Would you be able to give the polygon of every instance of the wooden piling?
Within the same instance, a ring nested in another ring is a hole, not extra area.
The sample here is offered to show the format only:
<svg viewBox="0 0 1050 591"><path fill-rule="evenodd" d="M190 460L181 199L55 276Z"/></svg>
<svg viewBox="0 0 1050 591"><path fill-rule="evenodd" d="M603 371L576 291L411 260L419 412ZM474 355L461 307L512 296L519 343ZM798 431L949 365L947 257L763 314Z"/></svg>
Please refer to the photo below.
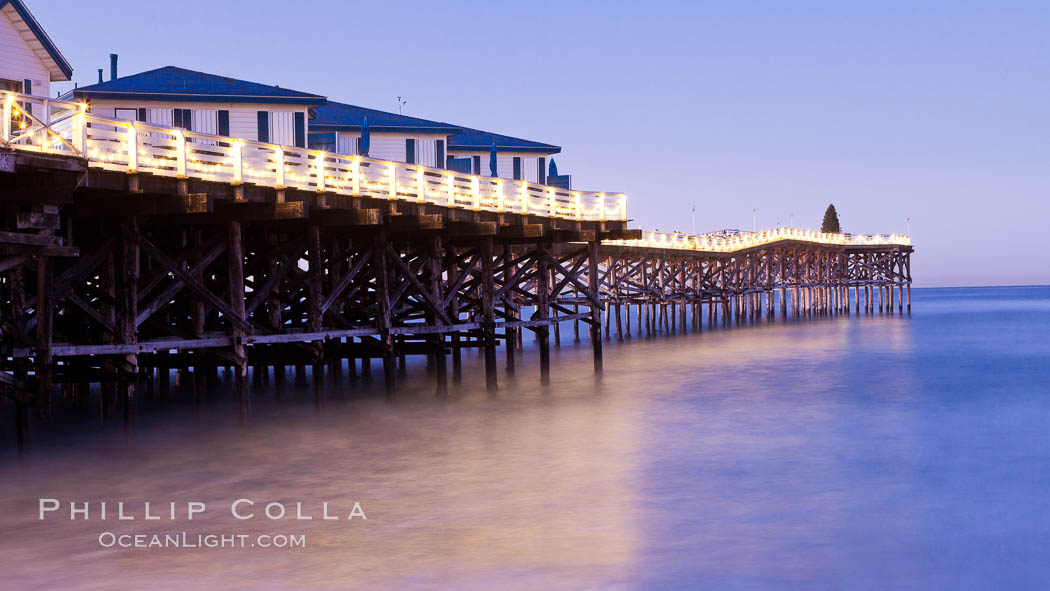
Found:
<svg viewBox="0 0 1050 591"><path fill-rule="evenodd" d="M603 373L602 345L599 330L601 320L600 315L600 308L597 304L600 300L599 253L600 242L596 240L588 244L588 283L591 314L590 321L590 334L593 352L593 364L595 373L599 374Z"/></svg>
<svg viewBox="0 0 1050 591"><path fill-rule="evenodd" d="M390 293L390 268L387 261L387 254L388 244L384 235L380 234L376 238L373 250L373 265L376 278L377 322L384 376L384 382L387 395L392 396L396 389L396 370L393 335L390 331L392 327Z"/></svg>
<svg viewBox="0 0 1050 591"><path fill-rule="evenodd" d="M517 328L509 326L505 329L505 356L506 372L513 375L515 371L515 351L517 347ZM510 244L505 244L503 248L504 284L508 284L517 272L517 265L512 264L513 258L513 250ZM512 322L520 320L520 312L518 306L512 303L505 303L505 310L508 321ZM579 340L578 320L574 320L575 341ZM514 303L514 295L513 290L508 290L507 299Z"/></svg>
<svg viewBox="0 0 1050 591"><path fill-rule="evenodd" d="M435 302L444 302L444 294L442 288L442 242L440 237L435 237L430 242L428 253L428 274L431 296ZM448 381L444 333L436 333L430 341L433 348L433 364L436 381L436 394L441 397L448 396ZM441 313L448 313L443 310L432 310L427 313L428 322L435 326L444 327L445 323ZM513 347L508 339L508 370L513 371Z"/></svg>
<svg viewBox="0 0 1050 591"><path fill-rule="evenodd" d="M321 245L320 229L318 225L312 223L307 229L307 241L309 278L307 282L308 302L308 330L313 333L319 333L322 329L323 284L324 272ZM323 356L324 344L323 340L314 340L311 344L311 355L313 359L312 370L312 376L316 401L320 401L323 384L324 374Z"/></svg>
<svg viewBox="0 0 1050 591"><path fill-rule="evenodd" d="M549 280L550 274L549 257L546 244L542 241L537 244L537 254L536 319L542 321L549 320L549 300L550 291ZM536 327L536 333L540 355L540 366L541 382L546 385L550 380L549 326L546 323Z"/></svg>
<svg viewBox="0 0 1050 591"><path fill-rule="evenodd" d="M243 321L246 315L243 265L244 260L241 222L233 221L228 226L227 254L228 284L231 311ZM247 376L247 354L242 340L246 333L236 321L230 323L230 331L234 339L232 354L234 369L235 390L242 419L246 417L250 409L250 400L246 382Z"/></svg>
<svg viewBox="0 0 1050 591"><path fill-rule="evenodd" d="M491 391L498 389L496 355L494 292L493 244L492 237L483 237L480 242L481 272L481 294L483 331L483 343L485 363L486 387Z"/></svg>
<svg viewBox="0 0 1050 591"><path fill-rule="evenodd" d="M37 260L37 298L36 302L37 320L37 354L35 371L37 379L36 398L36 410L39 417L44 418L49 418L51 411L51 392L53 373L53 359L52 355L53 333L53 305L50 288L53 276L53 261L51 257L43 256Z"/></svg>

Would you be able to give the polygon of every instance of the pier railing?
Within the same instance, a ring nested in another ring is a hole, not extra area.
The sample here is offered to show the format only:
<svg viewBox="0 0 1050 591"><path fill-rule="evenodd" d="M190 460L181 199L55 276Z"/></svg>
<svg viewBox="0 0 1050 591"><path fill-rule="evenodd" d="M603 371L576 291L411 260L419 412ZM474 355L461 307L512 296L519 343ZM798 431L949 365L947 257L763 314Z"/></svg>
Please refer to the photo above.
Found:
<svg viewBox="0 0 1050 591"><path fill-rule="evenodd" d="M888 245L911 246L910 237L896 234L861 234L827 233L791 228L776 228L757 232L741 232L729 235L716 234L688 235L677 233L643 232L643 238L634 240L609 240L604 243L626 246L707 252L733 252L757 247L781 241L792 240L831 245L852 246L871 246Z"/></svg>
<svg viewBox="0 0 1050 591"><path fill-rule="evenodd" d="M61 153L85 157L89 166L108 170L239 184L248 183L280 189L293 189L433 204L460 209L515 213L553 218L594 221L627 220L625 194L566 190L523 181L487 177L416 165L201 133L156 124L107 118L89 113L83 104L3 91L3 123L0 132L0 146L49 153Z"/></svg>

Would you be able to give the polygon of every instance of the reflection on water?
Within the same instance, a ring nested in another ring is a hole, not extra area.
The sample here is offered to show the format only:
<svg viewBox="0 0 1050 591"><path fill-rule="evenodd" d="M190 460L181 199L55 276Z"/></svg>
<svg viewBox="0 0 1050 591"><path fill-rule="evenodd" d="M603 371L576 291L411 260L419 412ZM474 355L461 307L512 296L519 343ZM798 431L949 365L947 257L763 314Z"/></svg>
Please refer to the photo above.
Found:
<svg viewBox="0 0 1050 591"><path fill-rule="evenodd" d="M111 589L115 585L164 589L249 587L527 589L722 589L1045 588L1050 576L1050 404L1050 288L992 290L916 290L913 316L838 319L758 326L607 346L605 377L599 381L590 374L590 348L569 343L553 353L552 385L540 387L535 352L526 350L515 377L502 376L498 398L486 395L478 357L466 355L465 382L449 402L437 401L420 367L394 402L359 386L330 392L323 408L314 409L309 391L276 401L270 393L257 392L252 422L240 428L224 397L196 413L178 403L143 410L130 439L117 426L70 432L72 425L58 425L22 460L7 451L0 469L0 543L5 587ZM191 522L36 520L39 496L70 500L205 501L209 513ZM307 534L306 549L103 549L96 542L99 532L182 532ZM368 521L232 520L228 504L240 496L259 501L303 502L319 515L322 500L344 513L359 500Z"/></svg>

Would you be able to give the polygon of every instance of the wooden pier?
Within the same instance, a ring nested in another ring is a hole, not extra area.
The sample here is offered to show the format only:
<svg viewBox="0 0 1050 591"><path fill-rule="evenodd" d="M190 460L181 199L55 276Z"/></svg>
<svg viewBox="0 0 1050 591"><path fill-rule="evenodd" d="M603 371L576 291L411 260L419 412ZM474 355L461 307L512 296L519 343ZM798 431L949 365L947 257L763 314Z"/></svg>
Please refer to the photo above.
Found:
<svg viewBox="0 0 1050 591"><path fill-rule="evenodd" d="M593 348L595 371L602 372L602 337L668 333L766 318L860 312L910 310L910 242L901 237L825 235L785 229L726 239L656 235L629 228L623 195L569 191L419 167L250 142L94 117L73 103L40 104L34 111L9 97L4 104L7 122L22 112L28 124L20 135L7 126L0 133L0 389L14 402L16 429L24 434L30 410L47 419L58 400L97 400L102 413L129 408L138 388L166 395L176 371L199 397L223 370L232 373L242 412L250 409L251 382L302 380L311 374L319 395L323 378L371 377L376 363L388 392L394 393L407 355L425 355L440 396L460 377L463 349L482 349L488 388L499 388L499 347L505 349L505 371L516 372L513 353L526 331L534 333L540 354L539 379L549 380L551 342L570 324L578 341L582 326Z"/></svg>

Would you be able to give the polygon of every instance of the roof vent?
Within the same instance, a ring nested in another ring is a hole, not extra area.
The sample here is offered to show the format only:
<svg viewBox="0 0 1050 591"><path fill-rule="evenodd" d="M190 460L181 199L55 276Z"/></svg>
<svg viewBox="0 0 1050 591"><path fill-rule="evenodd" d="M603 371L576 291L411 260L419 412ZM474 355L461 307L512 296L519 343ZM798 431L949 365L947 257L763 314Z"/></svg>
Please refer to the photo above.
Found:
<svg viewBox="0 0 1050 591"><path fill-rule="evenodd" d="M103 83L103 69L99 67L98 72L98 82L99 84Z"/></svg>

